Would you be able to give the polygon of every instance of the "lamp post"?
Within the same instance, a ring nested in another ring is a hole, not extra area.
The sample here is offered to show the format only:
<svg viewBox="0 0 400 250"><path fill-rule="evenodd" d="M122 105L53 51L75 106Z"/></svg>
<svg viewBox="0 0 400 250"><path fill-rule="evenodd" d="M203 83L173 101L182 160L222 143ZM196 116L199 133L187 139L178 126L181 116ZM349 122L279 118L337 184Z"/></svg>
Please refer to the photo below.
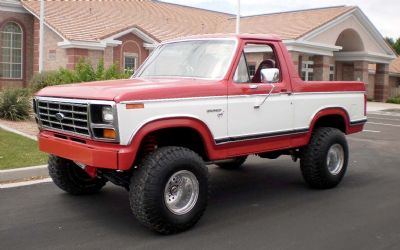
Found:
<svg viewBox="0 0 400 250"><path fill-rule="evenodd" d="M237 0L237 10L236 25L236 34L239 34L240 32L240 11L241 13L240 8L240 0Z"/></svg>
<svg viewBox="0 0 400 250"><path fill-rule="evenodd" d="M44 1L46 0L40 0L40 15L39 19L40 19L39 38L39 73L41 73L44 69L44 18L45 10Z"/></svg>

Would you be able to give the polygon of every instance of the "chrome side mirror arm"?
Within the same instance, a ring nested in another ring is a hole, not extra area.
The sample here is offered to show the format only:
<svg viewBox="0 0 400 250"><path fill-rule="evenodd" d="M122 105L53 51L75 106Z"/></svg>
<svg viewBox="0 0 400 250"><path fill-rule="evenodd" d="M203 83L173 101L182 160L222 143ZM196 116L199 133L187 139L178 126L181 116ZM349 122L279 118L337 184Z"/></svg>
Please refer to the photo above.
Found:
<svg viewBox="0 0 400 250"><path fill-rule="evenodd" d="M259 105L255 105L254 108L255 109L259 109L266 101L272 93L275 88L275 86L276 85L272 84L271 83L272 87L268 94L267 95Z"/></svg>

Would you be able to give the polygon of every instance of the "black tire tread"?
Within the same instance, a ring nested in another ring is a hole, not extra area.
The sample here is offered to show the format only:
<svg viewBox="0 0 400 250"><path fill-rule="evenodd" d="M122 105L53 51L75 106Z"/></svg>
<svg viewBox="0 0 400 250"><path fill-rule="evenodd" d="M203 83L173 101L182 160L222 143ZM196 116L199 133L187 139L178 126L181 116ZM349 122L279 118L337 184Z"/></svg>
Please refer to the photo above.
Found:
<svg viewBox="0 0 400 250"><path fill-rule="evenodd" d="M169 146L160 148L148 155L140 165L138 171L134 172L131 180L130 189L131 191L129 195L132 212L137 219L145 226L150 229L162 234L172 234L181 232L195 225L204 213L207 205L207 198L203 205L202 203L199 211L189 222L182 224L177 224L169 222L161 216L157 207L157 203L154 198L157 194L155 192L159 184L159 178L163 169L168 163L177 159L183 159L202 163L202 170L205 176L208 180L208 171L203 162L202 158L194 152L186 148Z"/></svg>
<svg viewBox="0 0 400 250"><path fill-rule="evenodd" d="M103 179L98 178L94 178L94 179L90 181L80 182L82 181L72 179L69 171L74 167L78 167L72 161L58 157L53 155L49 155L48 162L48 166L49 174L55 184L61 189L73 195L83 195L96 193L101 190L107 181Z"/></svg>
<svg viewBox="0 0 400 250"><path fill-rule="evenodd" d="M313 188L318 189L328 189L337 186L343 177L347 167L347 157L348 153L347 144L343 133L338 129L330 127L320 127L315 130L312 134L309 144L302 150L301 157L301 170L303 177L308 184ZM321 150L324 146L328 144L332 137L341 138L345 143L345 149L346 159L343 168L342 172L339 177L336 181L332 181L326 173L326 169L323 167L325 163L325 151Z"/></svg>

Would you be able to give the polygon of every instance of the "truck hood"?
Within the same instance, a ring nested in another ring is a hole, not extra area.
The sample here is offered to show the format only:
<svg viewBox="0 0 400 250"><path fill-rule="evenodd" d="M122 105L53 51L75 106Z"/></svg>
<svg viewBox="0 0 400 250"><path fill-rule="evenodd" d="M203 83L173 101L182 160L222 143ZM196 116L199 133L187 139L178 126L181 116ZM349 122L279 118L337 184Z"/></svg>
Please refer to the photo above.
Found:
<svg viewBox="0 0 400 250"><path fill-rule="evenodd" d="M76 99L105 100L119 102L126 101L173 98L183 98L192 97L226 95L226 85L222 81L181 78L145 78L141 79L130 79L92 82L87 83L71 84L47 87L39 91L36 96L52 97Z"/></svg>

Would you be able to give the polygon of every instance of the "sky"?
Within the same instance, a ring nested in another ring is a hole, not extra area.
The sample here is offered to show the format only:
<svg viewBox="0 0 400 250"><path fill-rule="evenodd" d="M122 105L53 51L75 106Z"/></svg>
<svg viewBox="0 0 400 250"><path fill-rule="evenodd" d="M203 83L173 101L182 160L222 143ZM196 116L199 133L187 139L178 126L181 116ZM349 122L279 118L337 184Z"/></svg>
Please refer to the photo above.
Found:
<svg viewBox="0 0 400 250"><path fill-rule="evenodd" d="M359 6L362 10L382 34L385 37L400 38L400 0L306 0L308 1L284 0L279 1L273 0L241 0L241 15L250 15L270 13L296 10L322 7L343 5L354 6ZM225 12L232 13L236 13L237 0L162 0L162 1L202 8Z"/></svg>

